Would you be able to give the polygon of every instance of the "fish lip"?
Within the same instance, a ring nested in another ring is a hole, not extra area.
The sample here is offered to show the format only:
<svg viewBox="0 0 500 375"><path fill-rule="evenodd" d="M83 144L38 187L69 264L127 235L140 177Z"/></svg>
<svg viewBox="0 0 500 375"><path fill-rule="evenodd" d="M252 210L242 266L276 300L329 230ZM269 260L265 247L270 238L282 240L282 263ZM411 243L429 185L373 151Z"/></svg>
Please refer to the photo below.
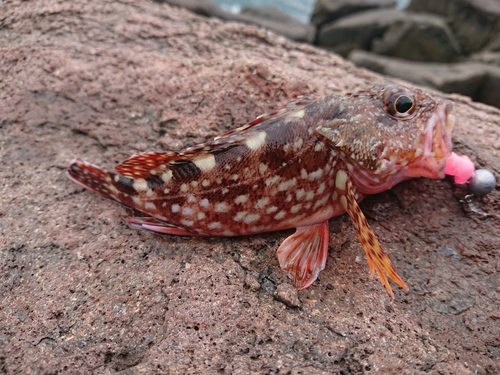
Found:
<svg viewBox="0 0 500 375"><path fill-rule="evenodd" d="M350 171L353 178L359 191L364 194L372 194L387 190L391 188L398 183L404 180L412 178L424 177L434 179L440 179L445 177L444 172L446 161L452 152L452 140L451 135L455 122L454 106L452 102L447 100L439 101L432 114L425 125L421 141L421 155L417 158L411 161L395 173L391 173L391 168L386 168L389 173L381 174L363 174L359 169L351 166Z"/></svg>
<svg viewBox="0 0 500 375"><path fill-rule="evenodd" d="M446 160L452 153L452 132L455 122L454 106L452 102L446 100L439 103L436 109L428 121L424 135L424 140L423 155L420 161L409 165L407 172L411 173L410 177L425 177L438 179L444 177L444 171ZM413 175L418 171L420 175Z"/></svg>

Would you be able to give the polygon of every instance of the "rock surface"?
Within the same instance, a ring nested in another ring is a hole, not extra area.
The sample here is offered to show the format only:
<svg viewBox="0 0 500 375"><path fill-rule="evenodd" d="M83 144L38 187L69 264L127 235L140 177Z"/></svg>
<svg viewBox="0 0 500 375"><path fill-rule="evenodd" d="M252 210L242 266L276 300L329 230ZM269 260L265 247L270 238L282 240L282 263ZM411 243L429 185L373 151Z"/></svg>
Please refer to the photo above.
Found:
<svg viewBox="0 0 500 375"><path fill-rule="evenodd" d="M12 1L0 3L0 276L0 373L139 374L268 374L394 373L403 374L492 374L500 372L500 280L500 240L498 236L500 201L499 189L482 199L460 204L466 191L448 181L410 180L389 191L369 198L362 203L372 226L411 291L396 289L396 299L392 301L378 281L371 279L351 222L345 215L330 221L331 243L327 266L311 289L293 292L275 257L275 251L288 232L227 239L180 238L133 231L126 226L125 218L133 212L72 184L63 174L71 158L80 157L109 168L135 152L181 148L214 137L304 93L342 93L390 80L358 68L336 56L307 45L296 44L257 27L195 16L187 11L148 1ZM458 124L454 133L455 152L469 155L478 166L500 174L500 111L456 95Z"/></svg>

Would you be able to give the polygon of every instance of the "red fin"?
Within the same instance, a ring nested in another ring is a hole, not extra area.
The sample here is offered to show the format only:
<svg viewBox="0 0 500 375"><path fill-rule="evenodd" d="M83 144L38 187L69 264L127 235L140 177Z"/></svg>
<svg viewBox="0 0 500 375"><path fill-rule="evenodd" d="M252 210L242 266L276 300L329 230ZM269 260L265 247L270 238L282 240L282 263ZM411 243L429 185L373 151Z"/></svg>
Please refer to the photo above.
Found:
<svg viewBox="0 0 500 375"><path fill-rule="evenodd" d="M147 153L137 154L130 157L119 165L115 167L115 170L122 175L131 178L142 178L146 179L153 178L154 176L159 174L167 168L167 164L178 158L178 153L174 152L166 152L162 153L156 152L149 152Z"/></svg>
<svg viewBox="0 0 500 375"><path fill-rule="evenodd" d="M112 185L112 180L116 173L109 172L95 165L79 159L72 160L66 172L68 178L79 185L91 190L109 199L118 200L111 195L111 189L108 188Z"/></svg>
<svg viewBox="0 0 500 375"><path fill-rule="evenodd" d="M163 234L175 235L180 236L196 237L201 235L189 232L184 229L163 221L161 221L151 217L130 217L126 219L130 227L134 229L141 229Z"/></svg>
<svg viewBox="0 0 500 375"><path fill-rule="evenodd" d="M376 271L382 283L390 295L394 298L394 294L386 276L386 275L403 288L408 290L409 288L396 272L391 262L389 257L382 249L378 240L368 224L367 220L359 207L355 198L354 187L349 179L346 183L347 190L346 201L347 206L345 208L353 223L357 231L361 243L365 252L372 277L373 278Z"/></svg>
<svg viewBox="0 0 500 375"><path fill-rule="evenodd" d="M308 287L317 279L319 272L325 268L328 252L328 240L329 236L328 225L328 221L315 225L298 228L294 234L285 239L277 251L277 254L280 266L294 282L297 289L304 289Z"/></svg>

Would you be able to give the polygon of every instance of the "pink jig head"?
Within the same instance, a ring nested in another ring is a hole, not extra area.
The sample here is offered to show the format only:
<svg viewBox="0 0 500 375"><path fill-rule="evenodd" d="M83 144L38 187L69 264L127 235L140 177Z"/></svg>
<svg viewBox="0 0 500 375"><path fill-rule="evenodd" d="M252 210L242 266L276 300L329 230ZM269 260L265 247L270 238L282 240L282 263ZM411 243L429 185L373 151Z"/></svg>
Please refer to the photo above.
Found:
<svg viewBox="0 0 500 375"><path fill-rule="evenodd" d="M470 179L473 174L475 170L474 165L468 156L460 156L453 152L452 152L446 161L446 166L444 172L448 175L454 176L455 183L460 184L464 184Z"/></svg>
<svg viewBox="0 0 500 375"><path fill-rule="evenodd" d="M448 175L454 176L455 183L460 184L468 183L469 187L469 191L476 196L485 196L495 189L496 185L496 180L494 176L490 171L483 169L475 170L474 165L468 156L459 156L453 152L446 161L446 164L444 172Z"/></svg>

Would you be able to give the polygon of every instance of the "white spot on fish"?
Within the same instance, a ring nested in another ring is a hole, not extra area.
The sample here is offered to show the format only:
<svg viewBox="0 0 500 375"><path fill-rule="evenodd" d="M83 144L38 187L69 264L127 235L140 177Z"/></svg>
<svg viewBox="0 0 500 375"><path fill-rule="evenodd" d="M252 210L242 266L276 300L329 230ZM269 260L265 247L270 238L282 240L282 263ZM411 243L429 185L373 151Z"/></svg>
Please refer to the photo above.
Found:
<svg viewBox="0 0 500 375"><path fill-rule="evenodd" d="M140 198L141 197L136 196L134 196L133 195L132 200L135 204L140 206L141 204L142 206L142 202Z"/></svg>
<svg viewBox="0 0 500 375"><path fill-rule="evenodd" d="M236 197L234 201L237 204L243 204L247 202L248 200L248 195L240 195Z"/></svg>
<svg viewBox="0 0 500 375"><path fill-rule="evenodd" d="M313 211L314 210L319 207L323 206L328 200L329 196L327 195L326 195L322 198L316 201L313 207Z"/></svg>
<svg viewBox="0 0 500 375"><path fill-rule="evenodd" d="M228 204L224 202L220 202L215 204L215 212L224 213L224 212L228 212L230 209L229 205Z"/></svg>
<svg viewBox="0 0 500 375"><path fill-rule="evenodd" d="M186 192L190 189L189 188L187 184L183 183L182 185L181 183L180 190L180 191L185 193Z"/></svg>
<svg viewBox="0 0 500 375"><path fill-rule="evenodd" d="M165 188L164 190L164 194L166 194L170 193L170 189L169 188Z"/></svg>
<svg viewBox="0 0 500 375"><path fill-rule="evenodd" d="M210 186L210 184L209 180L205 179L202 181L202 186L205 187L206 187Z"/></svg>
<svg viewBox="0 0 500 375"><path fill-rule="evenodd" d="M171 207L171 211L174 213L176 213L180 211L180 206L177 204L173 204Z"/></svg>
<svg viewBox="0 0 500 375"><path fill-rule="evenodd" d="M198 212L197 216L198 220L203 220L206 216L204 212Z"/></svg>
<svg viewBox="0 0 500 375"><path fill-rule="evenodd" d="M235 221L240 221L249 213L246 211L241 211L237 213L234 218Z"/></svg>
<svg viewBox="0 0 500 375"><path fill-rule="evenodd" d="M237 174L233 174L231 177L232 180L237 181L239 177L239 175Z"/></svg>
<svg viewBox="0 0 500 375"><path fill-rule="evenodd" d="M318 194L318 195L323 193L324 192L326 187L324 182L322 182L318 188L316 193Z"/></svg>
<svg viewBox="0 0 500 375"><path fill-rule="evenodd" d="M146 180L142 178L139 178L134 180L132 187L138 192L144 191L148 190L148 185Z"/></svg>
<svg viewBox="0 0 500 375"><path fill-rule="evenodd" d="M207 225L208 229L218 229L222 228L222 224L219 222L212 222Z"/></svg>
<svg viewBox="0 0 500 375"><path fill-rule="evenodd" d="M323 169L319 168L319 169L315 171L310 173L308 177L309 180L312 181L316 179L318 179L322 177L323 175Z"/></svg>
<svg viewBox="0 0 500 375"><path fill-rule="evenodd" d="M305 112L304 110L300 110L296 112L291 115L290 117L303 118L305 116Z"/></svg>
<svg viewBox="0 0 500 375"><path fill-rule="evenodd" d="M192 181L191 184L192 187L195 188L198 186L198 182L196 181Z"/></svg>
<svg viewBox="0 0 500 375"><path fill-rule="evenodd" d="M336 175L335 186L338 188L336 189L344 190L346 189L347 175L345 171L343 170L339 170Z"/></svg>
<svg viewBox="0 0 500 375"><path fill-rule="evenodd" d="M254 207L257 209L261 209L265 207L269 202L269 198L267 197L265 197L258 200Z"/></svg>
<svg viewBox="0 0 500 375"><path fill-rule="evenodd" d="M183 219L179 221L181 222L181 224L188 227L192 226L194 223L194 221L192 220L187 220Z"/></svg>
<svg viewBox="0 0 500 375"><path fill-rule="evenodd" d="M150 202L146 202L144 206L146 208L144 209L152 210L156 210L156 207L154 203Z"/></svg>
<svg viewBox="0 0 500 375"><path fill-rule="evenodd" d="M194 210L190 207L183 207L182 210L182 215L187 216L192 216L194 214Z"/></svg>
<svg viewBox="0 0 500 375"><path fill-rule="evenodd" d="M204 172L208 172L212 170L215 167L216 163L215 158L213 154L203 154L196 158L192 159L193 163L202 171Z"/></svg>
<svg viewBox="0 0 500 375"><path fill-rule="evenodd" d="M295 152L297 152L302 148L303 142L303 140L304 139L300 138L293 144L293 148Z"/></svg>
<svg viewBox="0 0 500 375"><path fill-rule="evenodd" d="M262 163L260 163L259 166L259 173L262 175L267 171L268 167L268 166Z"/></svg>
<svg viewBox="0 0 500 375"><path fill-rule="evenodd" d="M267 187L268 186L269 186L276 183L276 182L280 180L281 177L277 175L275 175L268 178L264 181Z"/></svg>
<svg viewBox="0 0 500 375"><path fill-rule="evenodd" d="M209 203L208 199L205 198L201 200L199 204L201 207L205 208L209 208Z"/></svg>
<svg viewBox="0 0 500 375"><path fill-rule="evenodd" d="M309 191L306 193L305 200L308 201L309 201L313 199L315 194L314 195L314 191Z"/></svg>
<svg viewBox="0 0 500 375"><path fill-rule="evenodd" d="M298 204L293 206L292 206L290 210L290 212L295 214L295 213L299 212L300 208L301 210L302 204Z"/></svg>
<svg viewBox="0 0 500 375"><path fill-rule="evenodd" d="M323 150L324 149L324 145L321 143L317 143L314 148L314 151L318 152Z"/></svg>
<svg viewBox="0 0 500 375"><path fill-rule="evenodd" d="M244 219L243 221L247 224L248 224L252 223L260 219L260 215L258 214L248 214Z"/></svg>
<svg viewBox="0 0 500 375"><path fill-rule="evenodd" d="M259 148L264 144L267 134L264 130L254 135L245 141L245 145L251 150L255 150Z"/></svg>
<svg viewBox="0 0 500 375"><path fill-rule="evenodd" d="M189 194L187 198L187 201L190 203L196 202L196 199L194 195L193 194Z"/></svg>
<svg viewBox="0 0 500 375"><path fill-rule="evenodd" d="M300 189L296 191L296 199L299 200L305 196L305 191L304 189Z"/></svg>
<svg viewBox="0 0 500 375"><path fill-rule="evenodd" d="M306 170L305 169L301 169L301 177L302 179L306 179L308 178L308 174Z"/></svg>
<svg viewBox="0 0 500 375"><path fill-rule="evenodd" d="M169 183L172 177L172 172L173 171L169 170L165 172L161 175L161 179L166 183Z"/></svg>
<svg viewBox="0 0 500 375"><path fill-rule="evenodd" d="M279 209L277 207L273 206L272 206L270 207L266 210L267 215L268 214L270 214L275 212Z"/></svg>
<svg viewBox="0 0 500 375"><path fill-rule="evenodd" d="M293 179L282 182L278 185L278 191L285 191L289 189L291 187L295 186L297 181L296 180L294 177Z"/></svg>
<svg viewBox="0 0 500 375"><path fill-rule="evenodd" d="M286 213L285 211L281 211L275 215L274 218L275 220L279 220L285 217Z"/></svg>

